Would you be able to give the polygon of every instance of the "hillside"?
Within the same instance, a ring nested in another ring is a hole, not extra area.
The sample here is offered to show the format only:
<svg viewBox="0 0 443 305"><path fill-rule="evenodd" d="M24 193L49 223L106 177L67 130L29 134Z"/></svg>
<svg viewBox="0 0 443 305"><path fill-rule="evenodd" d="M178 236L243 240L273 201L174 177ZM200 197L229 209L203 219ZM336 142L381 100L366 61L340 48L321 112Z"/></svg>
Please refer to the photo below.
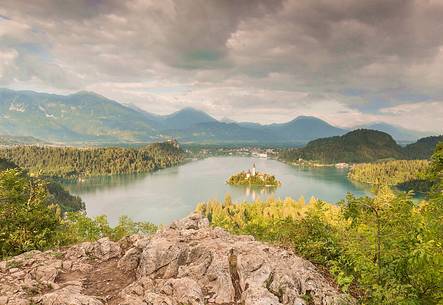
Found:
<svg viewBox="0 0 443 305"><path fill-rule="evenodd" d="M229 123L216 121L196 124L182 130L169 131L169 134L173 135L180 141L186 143L200 143L213 144L220 143L233 144L237 143L282 144L302 144L314 139L321 137L340 135L347 131L337 128L318 118L301 116L289 122L285 123L265 125L254 123Z"/></svg>
<svg viewBox="0 0 443 305"><path fill-rule="evenodd" d="M84 91L64 96L30 91L15 91L7 89L0 89L0 134L11 135L0 140L6 143L33 144L42 142L77 144L141 143L156 142L166 139L175 138L183 143L218 144L249 144L302 145L315 139L343 135L347 130L336 127L318 118L310 116L300 116L288 122L264 125L259 123L237 122L226 119L219 121L202 111L188 107L168 115L159 115L148 112L132 104L122 104L94 93ZM384 123L368 125L373 129L389 133L397 140L410 142L418 137L420 133Z"/></svg>
<svg viewBox="0 0 443 305"><path fill-rule="evenodd" d="M362 163L353 165L348 173L348 177L352 180L362 183L376 185L380 186L383 185L395 186L399 189L406 191L411 191L423 193L428 192L431 185L430 181L427 178L427 174L430 169L430 162L426 160L390 160L390 161L371 163Z"/></svg>
<svg viewBox="0 0 443 305"><path fill-rule="evenodd" d="M10 161L0 158L0 177L5 178L2 173L6 175L6 170L15 170L10 174L13 175L17 174L17 175L21 181L25 181L26 184L30 184L43 183L47 191L47 195L45 201L49 204L55 204L59 205L62 212L83 211L85 210L85 205L81 198L77 196L72 195L59 184L55 181L46 178L42 180L29 176L26 172L21 169L14 163ZM8 194L14 190L5 182L8 179L0 179L0 189L6 186Z"/></svg>
<svg viewBox="0 0 443 305"><path fill-rule="evenodd" d="M286 250L261 243L248 236L234 236L219 228L210 228L208 220L198 215L194 215L176 222L152 236L134 235L117 242L104 238L94 242L87 242L56 251L34 251L0 262L0 304L30 304L50 305L87 304L91 305L112 304L241 304L247 305L266 304L303 304L324 305L355 304L354 300L331 286L314 265Z"/></svg>
<svg viewBox="0 0 443 305"><path fill-rule="evenodd" d="M276 135L283 141L291 141L297 134L297 139L301 141L308 141L319 138L324 137L328 137L340 135L344 134L346 130L335 127L324 121L315 117L309 116L300 116L289 122L280 124L265 125L264 128L268 129Z"/></svg>
<svg viewBox="0 0 443 305"><path fill-rule="evenodd" d="M0 88L0 133L17 136L35 137L47 142L62 143L120 143L153 142L172 137L176 138L183 143L227 143L231 144L240 143L269 143L283 144L287 143L302 144L319 137L324 137L342 134L346 131L333 126L317 118L311 117L299 117L287 123L264 125L253 123L220 122L206 113L192 108L185 108L169 115L158 115L150 113L133 105L125 105L91 92L80 92L66 96L28 91L16 91Z"/></svg>
<svg viewBox="0 0 443 305"><path fill-rule="evenodd" d="M4 135L0 135L0 146L5 145L5 146L12 145L18 145L43 144L48 144L43 141L39 139L29 136L18 136Z"/></svg>
<svg viewBox="0 0 443 305"><path fill-rule="evenodd" d="M180 129L180 130L188 128L196 124L209 123L218 121L212 117L204 112L188 107L187 107L169 115L163 117L162 119L163 129Z"/></svg>
<svg viewBox="0 0 443 305"><path fill-rule="evenodd" d="M137 148L126 148L118 147L96 148L57 147L41 146L17 146L0 149L0 157L13 162L25 169L34 175L55 177L72 178L91 176L136 173L148 172L162 168L176 165L183 160L184 153L175 142L166 142L162 143L155 143Z"/></svg>
<svg viewBox="0 0 443 305"><path fill-rule="evenodd" d="M433 136L420 139L416 142L403 147L397 144L396 142L389 134L375 130L363 129L358 129L339 136L317 139L308 143L305 147L284 149L280 151L279 158L286 161L295 162L300 159L324 163L337 163L341 162L358 163L381 161L388 159L407 159L426 160L430 158L436 147L437 143L443 140L443 136Z"/></svg>
<svg viewBox="0 0 443 305"><path fill-rule="evenodd" d="M400 146L395 142L391 136L385 133L373 130L359 129L348 133L342 136L319 139L309 142L302 150L301 158L308 160L315 160L324 163L349 162L369 162L391 158L397 159L402 157L402 151Z"/></svg>
<svg viewBox="0 0 443 305"><path fill-rule="evenodd" d="M127 141L152 141L159 138L159 134L154 131L155 122L151 122L139 112L97 94L88 92L81 92L65 96L27 91L16 91L5 89L0 89L0 133L11 135L30 136L51 142L104 142Z"/></svg>
<svg viewBox="0 0 443 305"><path fill-rule="evenodd" d="M267 130L261 131L243 127L235 123L209 122L207 123L201 123L193 125L190 127L183 130L177 130L169 131L168 133L175 136L180 142L187 143L221 144L250 143L248 144L259 143L268 143L273 140L276 140L273 134Z"/></svg>
<svg viewBox="0 0 443 305"><path fill-rule="evenodd" d="M375 130L387 133L393 137L397 142L406 142L408 143L416 141L420 138L431 135L427 132L421 132L403 128L399 126L394 125L381 122L379 123L374 123L362 125L356 127L353 129L368 129Z"/></svg>
<svg viewBox="0 0 443 305"><path fill-rule="evenodd" d="M420 139L416 142L405 146L404 150L405 156L409 159L428 159L432 154L438 142L443 142L443 135L438 136L433 136Z"/></svg>

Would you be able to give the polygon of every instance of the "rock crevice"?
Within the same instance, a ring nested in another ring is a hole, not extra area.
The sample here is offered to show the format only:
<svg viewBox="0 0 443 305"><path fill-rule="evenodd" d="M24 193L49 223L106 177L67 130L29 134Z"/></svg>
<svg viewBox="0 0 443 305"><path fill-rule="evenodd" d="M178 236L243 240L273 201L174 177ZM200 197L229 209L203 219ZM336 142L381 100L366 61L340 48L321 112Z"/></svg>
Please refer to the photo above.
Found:
<svg viewBox="0 0 443 305"><path fill-rule="evenodd" d="M63 250L42 252L32 251L0 263L0 305L29 305L33 304L50 305L97 305L101 304L144 305L177 305L181 304L196 305L212 304L273 305L287 304L296 305L332 305L355 304L354 300L331 286L311 263L286 250L261 243L248 236L234 236L219 228L210 228L208 220L197 214L194 214L167 227L152 236L133 235L118 242L102 239L96 242L79 244Z"/></svg>

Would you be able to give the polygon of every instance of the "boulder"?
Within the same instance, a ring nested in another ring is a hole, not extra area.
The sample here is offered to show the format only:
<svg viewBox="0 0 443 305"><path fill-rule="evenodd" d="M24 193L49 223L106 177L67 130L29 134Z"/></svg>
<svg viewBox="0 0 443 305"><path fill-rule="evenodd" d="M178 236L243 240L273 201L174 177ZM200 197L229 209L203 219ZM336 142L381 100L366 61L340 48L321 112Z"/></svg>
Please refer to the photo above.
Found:
<svg viewBox="0 0 443 305"><path fill-rule="evenodd" d="M324 305L355 304L354 300L349 296L340 292L326 280L313 264L289 251L256 241L250 236L235 236L220 228L211 228L207 219L198 214L194 214L184 219L178 220L151 236L135 235L127 237L116 243L105 238L94 242L81 243L63 250L42 252L32 251L0 263L0 305L22 304L61 305L137 304L168 305L188 304L192 305L209 304L278 305L305 305L309 304Z"/></svg>

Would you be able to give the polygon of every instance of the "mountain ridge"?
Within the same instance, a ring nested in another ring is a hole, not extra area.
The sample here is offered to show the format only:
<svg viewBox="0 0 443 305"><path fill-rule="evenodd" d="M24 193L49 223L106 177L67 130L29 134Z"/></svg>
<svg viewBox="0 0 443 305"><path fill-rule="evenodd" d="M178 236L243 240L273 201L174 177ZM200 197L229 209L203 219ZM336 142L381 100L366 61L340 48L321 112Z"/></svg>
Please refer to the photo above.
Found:
<svg viewBox="0 0 443 305"><path fill-rule="evenodd" d="M323 120L312 116L299 116L285 123L260 124L248 122L220 121L203 111L191 107L187 107L167 115L159 115L148 112L133 104L123 104L91 91L81 91L67 95L61 95L24 90L18 91L0 88L0 134L6 134L14 136L29 136L53 143L125 143L154 142L174 138L183 143L214 144L237 144L241 143L301 145L315 139L345 134L348 130L334 126Z"/></svg>

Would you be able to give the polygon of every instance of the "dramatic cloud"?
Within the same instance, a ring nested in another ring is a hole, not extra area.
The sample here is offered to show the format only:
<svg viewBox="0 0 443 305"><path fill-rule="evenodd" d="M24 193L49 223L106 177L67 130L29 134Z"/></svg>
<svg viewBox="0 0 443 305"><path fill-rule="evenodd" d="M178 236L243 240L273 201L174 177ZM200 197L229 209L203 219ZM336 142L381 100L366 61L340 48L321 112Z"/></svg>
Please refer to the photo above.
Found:
<svg viewBox="0 0 443 305"><path fill-rule="evenodd" d="M297 0L283 1L251 0L174 0L155 1L139 0L120 1L116 0L37 0L31 1L3 0L0 9L0 86L65 93L80 90L92 90L119 101L134 103L149 111L165 114L188 105L204 110L217 117L229 117L236 120L269 122L289 120L298 115L315 115L343 127L378 120L409 127L412 118L418 123L412 127L424 130L443 131L441 112L443 101L443 2L438 0L322 0Z"/></svg>

